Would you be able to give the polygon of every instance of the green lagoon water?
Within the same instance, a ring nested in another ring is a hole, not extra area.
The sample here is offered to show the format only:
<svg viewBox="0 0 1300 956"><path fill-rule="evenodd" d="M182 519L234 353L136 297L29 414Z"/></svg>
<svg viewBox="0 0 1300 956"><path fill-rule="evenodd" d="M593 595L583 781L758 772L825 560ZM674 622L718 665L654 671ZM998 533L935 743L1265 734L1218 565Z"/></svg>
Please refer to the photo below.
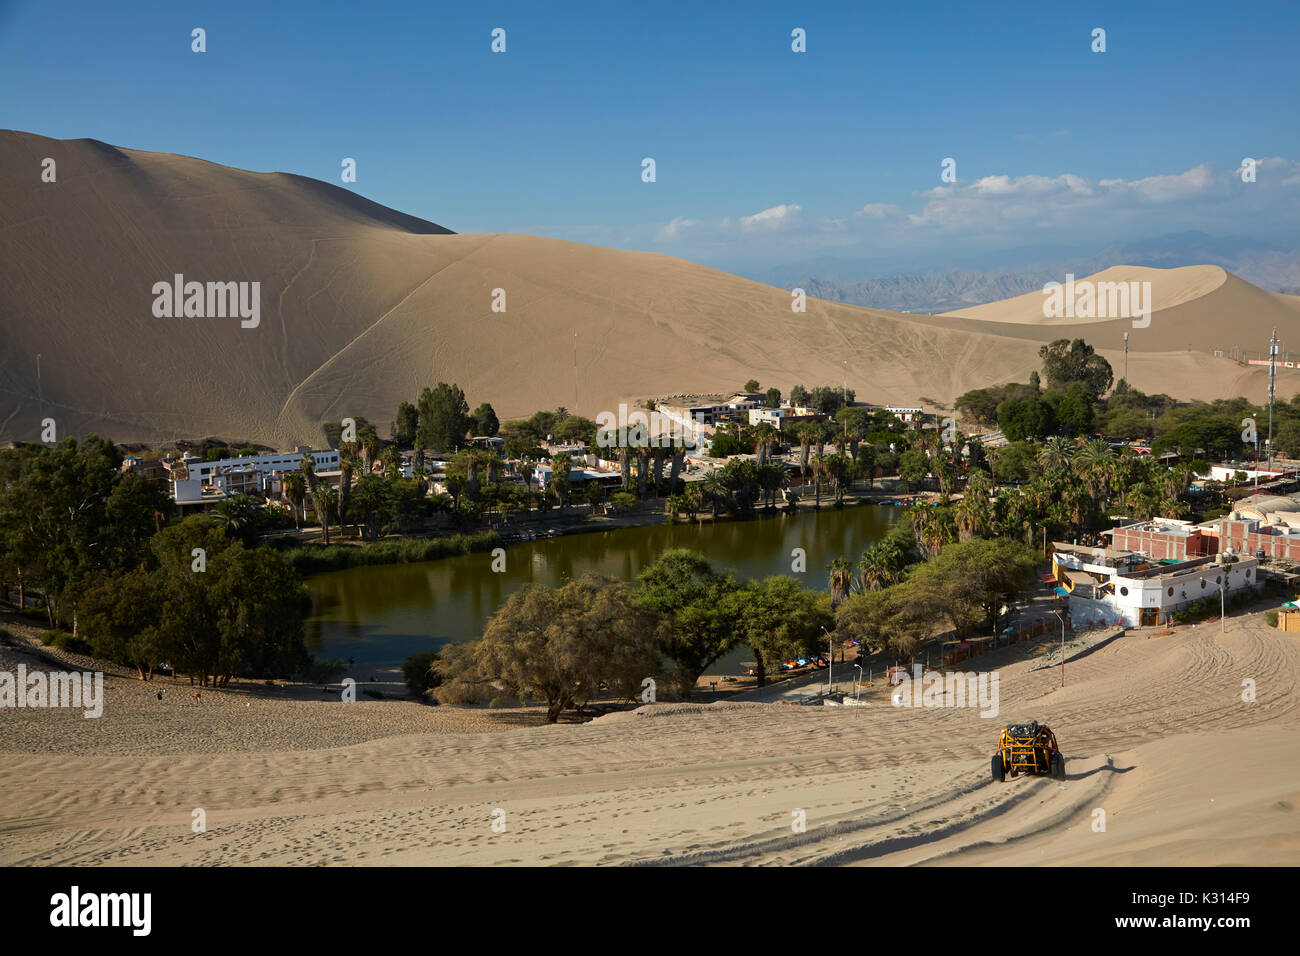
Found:
<svg viewBox="0 0 1300 956"><path fill-rule="evenodd" d="M854 560L900 518L902 508L853 504L840 511L828 508L795 516L778 515L750 520L661 525L576 534L507 547L505 572L493 572L490 553L470 554L428 562L355 568L313 576L307 583L313 597L313 610L307 624L308 649L318 657L357 662L350 673L363 679L371 674L391 677L406 657L450 643L478 639L491 615L524 583L562 584L589 570L630 581L664 550L683 546L703 553L717 568L733 570L741 579L791 573L794 548L806 551L806 572L799 576L808 586L826 588L829 562L842 555ZM747 648L735 651L711 671L738 674L741 662L753 658Z"/></svg>

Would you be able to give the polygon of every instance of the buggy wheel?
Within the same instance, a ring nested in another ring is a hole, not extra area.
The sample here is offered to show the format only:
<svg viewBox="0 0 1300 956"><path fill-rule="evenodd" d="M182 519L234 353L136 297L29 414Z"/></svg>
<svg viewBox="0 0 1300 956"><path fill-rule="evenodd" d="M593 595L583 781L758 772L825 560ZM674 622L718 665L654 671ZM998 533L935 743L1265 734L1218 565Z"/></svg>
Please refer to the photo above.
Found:
<svg viewBox="0 0 1300 956"><path fill-rule="evenodd" d="M1061 753L1057 752L1051 755L1051 776L1056 779L1061 780L1065 779L1065 769L1064 758Z"/></svg>
<svg viewBox="0 0 1300 956"><path fill-rule="evenodd" d="M1005 771L1003 766L1001 754L996 754L992 756L991 769L993 782L1005 782Z"/></svg>

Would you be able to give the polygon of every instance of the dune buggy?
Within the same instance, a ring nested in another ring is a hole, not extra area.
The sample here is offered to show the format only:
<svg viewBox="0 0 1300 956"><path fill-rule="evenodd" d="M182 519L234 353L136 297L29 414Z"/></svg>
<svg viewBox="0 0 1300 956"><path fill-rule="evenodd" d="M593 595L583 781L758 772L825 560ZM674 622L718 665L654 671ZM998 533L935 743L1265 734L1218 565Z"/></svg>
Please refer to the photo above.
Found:
<svg viewBox="0 0 1300 956"><path fill-rule="evenodd" d="M994 782L1004 782L1008 774L1014 777L1021 774L1036 775L1047 775L1059 780L1065 778L1065 762L1053 732L1046 726L1035 721L1028 724L1009 724L1001 731L998 752L992 756L991 765L992 778Z"/></svg>

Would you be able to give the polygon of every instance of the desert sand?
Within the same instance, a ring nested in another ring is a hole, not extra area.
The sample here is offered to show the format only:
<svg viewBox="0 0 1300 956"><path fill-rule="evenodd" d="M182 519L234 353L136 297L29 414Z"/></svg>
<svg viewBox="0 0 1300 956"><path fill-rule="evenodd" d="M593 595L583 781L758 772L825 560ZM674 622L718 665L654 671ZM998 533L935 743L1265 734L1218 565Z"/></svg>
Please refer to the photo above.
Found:
<svg viewBox="0 0 1300 956"><path fill-rule="evenodd" d="M1294 865L1300 858L1300 638L1268 628L1261 614L1233 616L1224 635L1212 623L1166 631L1135 630L1066 667L1066 687L1055 668L1033 671L1026 644L1004 649L985 659L1000 670L1001 711L991 720L970 709L894 709L878 682L864 708L828 708L756 703L658 704L577 724L457 732L453 722L474 712L390 702L236 702L200 754L171 725L212 720L210 712L174 699L167 719L150 718L153 688L136 680L117 680L99 722L28 710L20 733L8 733L15 712L0 713L0 863L8 865L474 864L721 864L725 865L1212 864ZM989 757L1001 724L1034 719L1050 723L1067 757L1067 779L989 780ZM393 708L383 734L343 746L329 726ZM190 831L195 807L206 811L207 832ZM1242 702L1243 679L1256 681L1257 701ZM278 735L296 733L293 748L270 745ZM806 832L791 829L796 810L806 814ZM404 721L453 721L437 729ZM1098 809L1105 811L1105 831L1093 829Z"/></svg>
<svg viewBox="0 0 1300 956"><path fill-rule="evenodd" d="M1139 388L1187 399L1267 395L1267 372L1212 353L1237 347L1262 353L1274 325L1286 340L1300 315L1296 297L1274 295L1212 267L1153 271L1156 311L1148 328L1132 331L1128 321L1043 325L1039 297L1021 297L945 317L900 314L809 299L805 314L791 311L791 293L671 257L521 235L454 235L447 228L371 203L354 192L301 176L234 169L188 157L118 148L94 140L61 140L0 130L0 271L0 440L39 440L41 418L54 417L60 436L94 431L118 441L160 442L213 435L274 445L323 444L322 422L364 415L385 430L399 402L444 379L462 385L472 406L489 400L503 419L561 405L592 417L644 397L730 390L752 377L788 392L793 384L847 383L864 402L947 405L968 389L1027 378L1039 365L1038 348L1051 338L1084 336L1123 374L1122 333L1130 329L1129 379ZM260 282L260 325L242 329L238 318L156 318L152 288L178 274L193 282ZM1278 391L1286 399L1300 389L1300 371L1283 370ZM44 157L57 160L57 183L40 181ZM495 288L506 292L506 312L492 312Z"/></svg>
<svg viewBox="0 0 1300 956"><path fill-rule="evenodd" d="M1085 279L1097 283L1150 283L1152 311L1164 311L1212 294L1226 283L1230 275L1220 267L1205 265L1166 269L1131 266L1115 266L1089 276L1076 276L1076 281ZM1111 321L1106 317L1082 319L1063 315L1048 317L1044 315L1044 295L1040 291L952 312L943 315L971 318L986 322L1043 325L1064 325L1091 324ZM1283 306L1295 296L1278 296ZM1062 276L1057 281L1064 283L1067 277ZM1287 315L1293 321L1296 315Z"/></svg>

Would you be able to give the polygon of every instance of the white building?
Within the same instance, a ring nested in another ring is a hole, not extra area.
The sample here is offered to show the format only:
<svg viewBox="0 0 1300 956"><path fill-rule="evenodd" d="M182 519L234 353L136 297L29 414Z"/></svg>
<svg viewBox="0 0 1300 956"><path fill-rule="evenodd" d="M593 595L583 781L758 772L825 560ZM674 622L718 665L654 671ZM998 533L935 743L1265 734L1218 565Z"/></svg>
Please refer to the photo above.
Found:
<svg viewBox="0 0 1300 956"><path fill-rule="evenodd" d="M278 452L224 459L213 462L203 461L194 456L188 456L179 463L184 465L187 475L180 480L196 481L203 485L218 485L235 484L230 479L239 474L239 490L252 490L243 476L253 471L260 478L258 490L265 490L267 480L274 474L300 470L303 453L311 453L317 472L336 471L340 466L340 453L336 448L313 452L308 446L300 446L295 452ZM173 480L173 497L176 497L176 486L179 482Z"/></svg>
<svg viewBox="0 0 1300 956"><path fill-rule="evenodd" d="M792 409L788 407L781 407L777 408L752 408L748 410L748 422L751 427L763 422L769 422L779 429L781 425L781 420L792 414Z"/></svg>
<svg viewBox="0 0 1300 956"><path fill-rule="evenodd" d="M1057 581L1057 593L1068 598L1071 622L1075 628L1104 625L1151 626L1168 622L1172 614L1196 602L1219 600L1221 588L1225 598L1247 589L1259 590L1262 586L1256 558L1228 553L1163 563L1132 552L1087 548L1054 543L1053 574Z"/></svg>
<svg viewBox="0 0 1300 956"><path fill-rule="evenodd" d="M892 414L901 421L909 423L924 415L924 409L920 407L902 407L886 406L885 411Z"/></svg>

